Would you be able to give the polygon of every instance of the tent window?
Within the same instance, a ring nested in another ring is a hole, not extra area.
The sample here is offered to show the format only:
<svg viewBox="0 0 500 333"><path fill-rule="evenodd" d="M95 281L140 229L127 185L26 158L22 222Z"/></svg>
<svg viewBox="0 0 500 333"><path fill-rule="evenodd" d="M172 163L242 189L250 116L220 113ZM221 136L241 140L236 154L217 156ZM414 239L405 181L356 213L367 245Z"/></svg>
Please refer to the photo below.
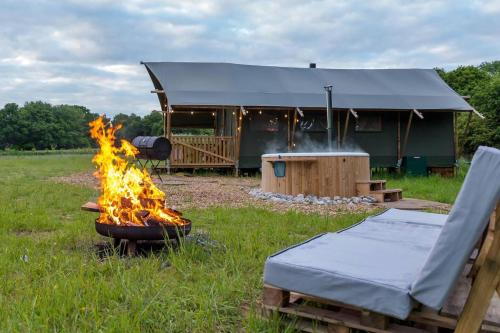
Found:
<svg viewBox="0 0 500 333"><path fill-rule="evenodd" d="M381 115L368 114L364 114L357 118L356 120L355 127L355 131L358 132L378 132L382 131L382 120Z"/></svg>

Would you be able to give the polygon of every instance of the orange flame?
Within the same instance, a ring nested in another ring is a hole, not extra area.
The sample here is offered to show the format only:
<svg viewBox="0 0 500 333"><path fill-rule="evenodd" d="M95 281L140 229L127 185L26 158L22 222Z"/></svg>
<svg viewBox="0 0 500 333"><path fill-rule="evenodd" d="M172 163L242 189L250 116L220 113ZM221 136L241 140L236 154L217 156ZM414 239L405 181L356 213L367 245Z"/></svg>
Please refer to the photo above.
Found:
<svg viewBox="0 0 500 333"><path fill-rule="evenodd" d="M102 194L98 200L101 211L99 218L100 223L123 225L135 225L142 226L147 225L147 221L153 221L170 224L182 225L186 222L179 213L165 207L165 193L156 187L147 171L139 169L129 162L127 158L134 158L138 152L136 148L126 140L121 140L121 147L115 147L115 134L122 126L114 126L110 123L105 124L102 116L89 123L91 137L98 142L100 149L92 160L99 169L93 174L100 179Z"/></svg>

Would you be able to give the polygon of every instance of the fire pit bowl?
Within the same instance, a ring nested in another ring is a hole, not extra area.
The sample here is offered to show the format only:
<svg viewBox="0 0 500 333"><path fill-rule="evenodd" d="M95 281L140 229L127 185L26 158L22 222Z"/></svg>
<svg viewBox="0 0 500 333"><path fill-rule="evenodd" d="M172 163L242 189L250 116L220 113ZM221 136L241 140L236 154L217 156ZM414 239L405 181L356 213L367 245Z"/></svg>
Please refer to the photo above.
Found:
<svg viewBox="0 0 500 333"><path fill-rule="evenodd" d="M176 239L186 236L191 232L191 220L184 219L186 224L180 226L174 225L135 226L121 226L113 224L100 223L96 219L95 224L96 230L99 234L116 239L125 239L134 241L139 240L153 240Z"/></svg>

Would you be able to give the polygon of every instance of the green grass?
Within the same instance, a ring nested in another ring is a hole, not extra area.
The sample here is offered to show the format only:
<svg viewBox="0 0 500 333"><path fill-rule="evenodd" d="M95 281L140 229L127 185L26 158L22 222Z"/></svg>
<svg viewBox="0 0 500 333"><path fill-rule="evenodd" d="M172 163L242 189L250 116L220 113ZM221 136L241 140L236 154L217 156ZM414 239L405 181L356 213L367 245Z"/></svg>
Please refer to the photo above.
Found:
<svg viewBox="0 0 500 333"><path fill-rule="evenodd" d="M154 332L279 332L284 331L277 318L270 321L260 320L253 309L261 292L263 265L266 257L276 251L325 231L334 231L352 224L364 218L363 214L349 214L336 217L307 216L295 213L278 214L261 209L240 209L218 208L184 211L185 215L194 222L193 233L206 233L221 246L208 250L192 242L183 244L179 249L152 254L146 257L122 258L116 255L102 260L96 255L95 244L104 240L94 232L93 214L78 210L82 203L96 198L99 193L89 188L51 182L48 178L92 169L89 155L45 155L41 156L0 156L0 277L0 332L127 332L131 331ZM424 178L390 177L389 186L403 188L407 196L453 202L463 177L448 179L436 177ZM244 315L243 306L250 307L250 315ZM290 326L285 331L294 331Z"/></svg>
<svg viewBox="0 0 500 333"><path fill-rule="evenodd" d="M77 148L75 149L41 150L16 150L12 149L0 150L0 156L21 156L42 155L64 155L87 154L95 154L98 150L95 148Z"/></svg>
<svg viewBox="0 0 500 333"><path fill-rule="evenodd" d="M279 214L260 209L237 209L219 208L186 211L185 215L194 221L193 233L204 232L221 245L208 251L195 243L185 243L179 250L153 254L147 257L125 258L113 256L101 261L95 253L95 244L103 240L93 229L93 215L79 210L81 204L96 197L97 193L92 189L66 184L54 183L47 178L92 169L89 155L47 155L43 156L0 156L0 277L0 332L7 332L197 332L234 332L239 330L253 332L282 332L278 318L271 321L259 320L252 309L247 317L242 310L243 305L253 308L261 292L263 264L269 254L322 232L337 230L360 220L365 216L352 214L339 217L306 216L294 213Z"/></svg>
<svg viewBox="0 0 500 333"><path fill-rule="evenodd" d="M464 179L454 178L444 178L437 175L426 177L413 177L409 176L399 177L387 175L382 176L382 178L387 180L387 188L399 188L403 190L403 197L417 198L441 202L450 204L454 202L454 201Z"/></svg>
<svg viewBox="0 0 500 333"><path fill-rule="evenodd" d="M465 162L461 161L460 166L455 176L453 177L442 177L438 175L432 175L427 177L409 176L384 173L374 174L373 179L387 179L387 188L399 188L403 190L403 197L418 198L451 204L454 202L466 174L468 170L468 166Z"/></svg>

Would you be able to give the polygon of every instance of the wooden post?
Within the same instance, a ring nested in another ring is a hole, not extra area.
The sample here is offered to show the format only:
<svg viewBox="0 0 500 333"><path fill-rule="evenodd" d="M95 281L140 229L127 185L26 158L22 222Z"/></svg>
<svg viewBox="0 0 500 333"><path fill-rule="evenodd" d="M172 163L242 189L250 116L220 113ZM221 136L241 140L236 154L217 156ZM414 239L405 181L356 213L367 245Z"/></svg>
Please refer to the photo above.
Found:
<svg viewBox="0 0 500 333"><path fill-rule="evenodd" d="M362 310L361 313L360 323L363 325L383 330L387 329L387 328L389 324L389 317L388 317L384 315L365 310Z"/></svg>
<svg viewBox="0 0 500 333"><path fill-rule="evenodd" d="M242 112L240 107L240 109L234 112L234 116L235 132L234 131L235 137L235 176L239 176L239 165L240 151L241 137L243 120L243 116Z"/></svg>
<svg viewBox="0 0 500 333"><path fill-rule="evenodd" d="M455 333L462 333L479 332L483 320L486 314L492 297L496 290L498 293L500 278L500 228L496 227L500 224L500 203L497 203L495 211L495 229L493 242L488 250L485 260L481 267L473 284L459 320L456 328Z"/></svg>
<svg viewBox="0 0 500 333"><path fill-rule="evenodd" d="M171 116L172 110L169 105L168 109L167 107L166 120L166 134L168 140L171 140Z"/></svg>
<svg viewBox="0 0 500 333"><path fill-rule="evenodd" d="M295 147L295 138L296 126L298 119L298 112L297 108L295 108L294 113L292 128L291 141L292 145L292 149L296 148Z"/></svg>
<svg viewBox="0 0 500 333"><path fill-rule="evenodd" d="M401 125L400 127L401 119L401 113L399 110L397 113L397 156L398 162L402 159L401 152Z"/></svg>
<svg viewBox="0 0 500 333"><path fill-rule="evenodd" d="M288 143L288 151L291 151L292 149L291 129L290 126L290 114L289 110L286 111L287 119L287 134L288 140L287 145Z"/></svg>
<svg viewBox="0 0 500 333"><path fill-rule="evenodd" d="M266 305L276 307L283 307L288 305L290 300L290 292L277 288L267 285L265 285L263 289L263 304Z"/></svg>
<svg viewBox="0 0 500 333"><path fill-rule="evenodd" d="M341 149L340 148L341 133L340 132L341 128L340 119L340 110L337 110L337 150Z"/></svg>
<svg viewBox="0 0 500 333"><path fill-rule="evenodd" d="M225 124L226 118L225 113L225 109L223 106L222 108L221 123L220 136L226 136L225 129Z"/></svg>
<svg viewBox="0 0 500 333"><path fill-rule="evenodd" d="M453 120L453 142L454 156L455 162L457 159L457 153L458 149L457 144L457 119L456 112L453 112L452 110ZM455 168L454 169L455 171Z"/></svg>
<svg viewBox="0 0 500 333"><path fill-rule="evenodd" d="M344 131L342 141L342 145L345 145L346 138L348 130L349 121L350 115L350 110L347 110L346 118L344 127Z"/></svg>

